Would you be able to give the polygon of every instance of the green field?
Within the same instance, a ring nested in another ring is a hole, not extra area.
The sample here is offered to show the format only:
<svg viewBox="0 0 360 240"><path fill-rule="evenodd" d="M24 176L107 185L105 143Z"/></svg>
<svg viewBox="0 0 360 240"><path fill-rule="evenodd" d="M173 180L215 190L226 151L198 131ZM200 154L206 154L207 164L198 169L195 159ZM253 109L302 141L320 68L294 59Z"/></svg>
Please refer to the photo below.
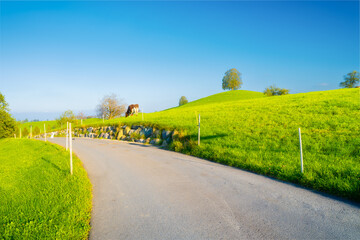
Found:
<svg viewBox="0 0 360 240"><path fill-rule="evenodd" d="M144 115L144 123L141 115L107 121L105 124L115 123L130 124L154 124L168 128L186 129L191 136L192 140L196 141L197 137L196 116L201 113L201 147L184 148L176 147L182 152L232 166L253 171L261 174L296 183L318 190L360 201L360 123L360 89L342 89L337 90L271 97L265 97L260 93L245 91L230 91L210 96L182 106L164 111ZM298 132L300 126L302 134L304 157L304 174L301 174Z"/></svg>
<svg viewBox="0 0 360 240"><path fill-rule="evenodd" d="M91 198L91 185L79 159L74 156L74 174L71 176L69 172L69 153L64 151L61 147L52 144L39 141L23 139L0 139L0 239L87 239L90 228Z"/></svg>
<svg viewBox="0 0 360 240"><path fill-rule="evenodd" d="M248 170L283 180L292 182L321 191L360 201L360 107L360 89L341 89L337 90L269 97L264 97L263 93L239 90L219 93L184 105L159 112L144 114L144 122L141 113L137 116L107 120L104 125L117 124L132 124L155 125L171 129L182 129L188 132L194 142L190 147L176 143L176 150L224 164ZM304 160L304 174L301 174L298 132L300 126L302 133ZM201 147L196 147L197 133L197 114L201 114ZM87 123L88 126L103 125L102 120L98 119L90 119L92 123Z"/></svg>

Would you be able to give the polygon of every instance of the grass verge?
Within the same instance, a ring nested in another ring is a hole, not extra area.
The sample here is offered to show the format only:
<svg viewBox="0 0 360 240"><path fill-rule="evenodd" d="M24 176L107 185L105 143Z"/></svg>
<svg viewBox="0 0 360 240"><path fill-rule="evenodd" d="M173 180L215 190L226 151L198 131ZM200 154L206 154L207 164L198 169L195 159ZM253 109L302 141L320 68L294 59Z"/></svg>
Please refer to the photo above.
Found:
<svg viewBox="0 0 360 240"><path fill-rule="evenodd" d="M72 177L69 172L69 153L65 151L60 147L53 144L39 141L23 139L0 139L0 239L87 239L90 228L91 200L91 185L86 172L77 156L73 156L74 170Z"/></svg>

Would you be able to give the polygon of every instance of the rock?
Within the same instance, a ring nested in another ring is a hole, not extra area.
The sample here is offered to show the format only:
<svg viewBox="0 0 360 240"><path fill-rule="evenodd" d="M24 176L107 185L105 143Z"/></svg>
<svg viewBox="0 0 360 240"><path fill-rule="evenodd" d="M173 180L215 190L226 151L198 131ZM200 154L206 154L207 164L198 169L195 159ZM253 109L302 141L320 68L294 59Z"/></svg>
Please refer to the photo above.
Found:
<svg viewBox="0 0 360 240"><path fill-rule="evenodd" d="M101 133L99 137L99 138L103 138L105 134L103 133Z"/></svg>
<svg viewBox="0 0 360 240"><path fill-rule="evenodd" d="M116 139L119 140L123 135L123 129L120 129L117 134Z"/></svg>
<svg viewBox="0 0 360 240"><path fill-rule="evenodd" d="M148 143L146 144L150 143L151 139L150 137L146 139L145 142L146 143Z"/></svg>
<svg viewBox="0 0 360 240"><path fill-rule="evenodd" d="M126 138L125 134L124 136L123 134L120 138L121 140L125 140Z"/></svg>
<svg viewBox="0 0 360 240"><path fill-rule="evenodd" d="M129 135L129 133L131 130L131 128L127 126L124 128L124 133L125 135Z"/></svg>
<svg viewBox="0 0 360 240"><path fill-rule="evenodd" d="M139 141L138 139L138 142L143 143L145 143L145 140L144 139L140 139Z"/></svg>
<svg viewBox="0 0 360 240"><path fill-rule="evenodd" d="M163 130L162 133L162 139L167 140L171 134L171 131L167 130Z"/></svg>
<svg viewBox="0 0 360 240"><path fill-rule="evenodd" d="M149 127L151 128L145 128L144 131L145 137L148 138L152 135L153 131L153 128Z"/></svg>
<svg viewBox="0 0 360 240"><path fill-rule="evenodd" d="M106 132L103 136L103 138L108 139L110 135L107 133Z"/></svg>
<svg viewBox="0 0 360 240"><path fill-rule="evenodd" d="M132 127L131 125L131 129L138 129L140 127L136 125L133 125Z"/></svg>
<svg viewBox="0 0 360 240"><path fill-rule="evenodd" d="M106 131L112 131L112 127L110 126L109 125L106 129Z"/></svg>
<svg viewBox="0 0 360 240"><path fill-rule="evenodd" d="M130 136L136 131L132 129L131 129L128 134Z"/></svg>

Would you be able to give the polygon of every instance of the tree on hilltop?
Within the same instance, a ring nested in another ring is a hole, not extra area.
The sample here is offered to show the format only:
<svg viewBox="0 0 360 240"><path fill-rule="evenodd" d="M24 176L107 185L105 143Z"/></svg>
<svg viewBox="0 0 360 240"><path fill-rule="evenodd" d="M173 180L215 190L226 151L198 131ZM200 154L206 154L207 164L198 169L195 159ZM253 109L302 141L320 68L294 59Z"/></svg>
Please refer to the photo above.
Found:
<svg viewBox="0 0 360 240"><path fill-rule="evenodd" d="M222 86L223 90L229 89L233 90L236 90L240 88L242 84L241 75L241 74L237 69L233 68L232 68L225 73L225 75L222 80Z"/></svg>
<svg viewBox="0 0 360 240"><path fill-rule="evenodd" d="M359 73L356 71L352 71L354 72L348 73L348 74L344 76L345 81L340 83L340 87L347 88L352 88L356 87L359 82Z"/></svg>
<svg viewBox="0 0 360 240"><path fill-rule="evenodd" d="M120 100L118 98L115 94L110 94L112 95L108 95L104 96L97 108L98 117L103 117L103 116L107 119L112 119L118 117L125 113L126 109L126 105Z"/></svg>
<svg viewBox="0 0 360 240"><path fill-rule="evenodd" d="M179 106L181 106L188 103L188 101L186 97L184 96L182 96L179 100Z"/></svg>

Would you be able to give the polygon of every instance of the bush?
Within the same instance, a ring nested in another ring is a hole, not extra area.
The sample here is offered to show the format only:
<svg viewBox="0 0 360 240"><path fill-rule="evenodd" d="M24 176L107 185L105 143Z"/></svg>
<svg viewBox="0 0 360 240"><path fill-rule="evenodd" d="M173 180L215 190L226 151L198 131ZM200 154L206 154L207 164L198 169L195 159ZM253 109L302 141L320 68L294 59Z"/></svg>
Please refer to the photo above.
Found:
<svg viewBox="0 0 360 240"><path fill-rule="evenodd" d="M268 96L274 96L285 95L289 94L289 89L284 89L278 88L274 85L271 86L265 89L263 93Z"/></svg>

